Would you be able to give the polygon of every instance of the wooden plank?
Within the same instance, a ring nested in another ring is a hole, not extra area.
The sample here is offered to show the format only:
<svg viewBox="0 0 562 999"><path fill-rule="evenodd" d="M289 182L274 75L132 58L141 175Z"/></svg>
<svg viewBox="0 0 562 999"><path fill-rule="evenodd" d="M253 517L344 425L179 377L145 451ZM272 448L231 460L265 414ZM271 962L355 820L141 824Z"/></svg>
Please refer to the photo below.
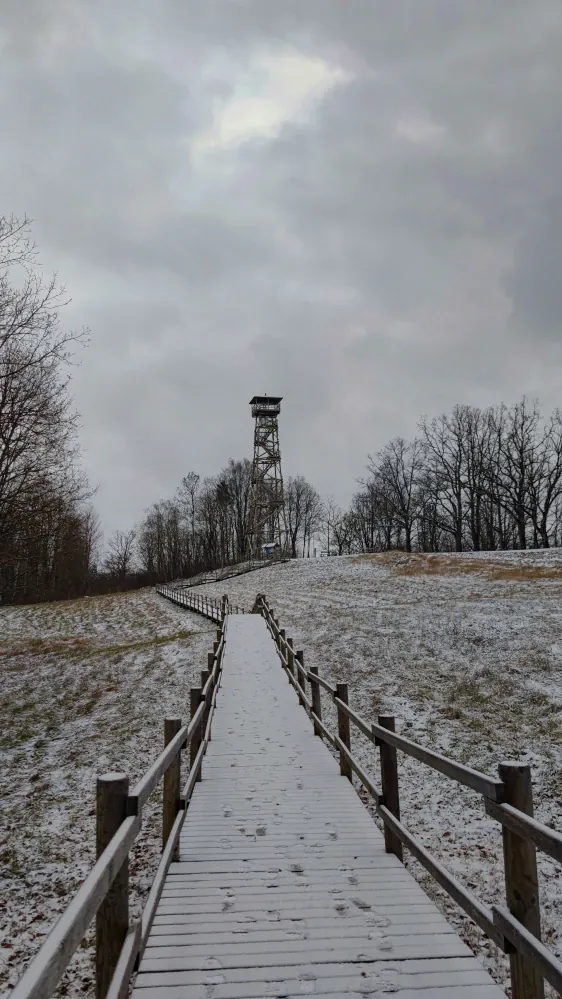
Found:
<svg viewBox="0 0 562 999"><path fill-rule="evenodd" d="M444 924L444 917L436 915L434 908L422 907L403 907L390 920L385 916L376 915L376 910L370 909L366 912L356 909L355 914L351 905L348 915L336 925L331 914L319 909L316 915L310 915L292 919L281 918L275 922L274 930L278 934L301 928L315 932L320 931L349 934L356 926L386 927L390 921L393 932L402 934L420 931L422 922L431 929ZM233 911L226 912L219 922L220 927L217 931L217 920L202 921L198 916L198 921L179 920L155 924L152 940L167 934L207 935L230 930L234 933L243 932L262 932L267 923Z"/></svg>
<svg viewBox="0 0 562 999"><path fill-rule="evenodd" d="M288 895L281 899L269 900L261 898L240 900L235 904L235 914L251 913L253 916L256 912L261 920L301 919L303 912L313 915L330 913L330 917L339 921L354 913L356 906L348 899L337 899L296 893L292 896ZM177 922L177 916L189 921L188 917L200 918L202 914L211 914L221 917L233 911L227 904L228 900L207 900L198 899L196 903L181 898L173 904L160 905L155 918L155 923ZM387 918L391 918L393 914L392 910L400 910L407 906L413 906L412 896L406 891L401 892L388 890L378 892L378 899L371 899L373 908ZM361 893L361 900L369 902L364 897L365 893ZM273 911L274 916L267 915Z"/></svg>
<svg viewBox="0 0 562 999"><path fill-rule="evenodd" d="M303 920L315 922L325 918L331 926L334 921L334 916L320 900L316 904L316 908L307 908L308 903L301 898L291 903L290 907L285 908L277 906L275 910L268 909L264 915L264 910L253 907L232 911L226 910L223 903L205 907L199 912L164 913L156 917L153 926L154 935L166 930L171 926L177 926L179 921L186 927L196 929L198 925L212 924L216 933L217 925L224 927L253 924L264 926L269 922L274 922L279 925L288 924L301 924ZM407 908L419 916L420 921L427 920L435 910L425 906L408 905L408 899L404 898L400 903L387 896L381 900L380 907L375 911L377 918L386 919L399 915ZM353 905L346 903L343 912L338 912L338 924L342 926L354 918L355 909ZM275 911L275 916L266 914Z"/></svg>
<svg viewBox="0 0 562 999"><path fill-rule="evenodd" d="M410 989L393 990L394 999L498 999L506 995L495 986L490 984L442 986L441 982L438 988L419 989L423 987L416 984ZM213 999L260 999L269 994L267 990L272 986L269 977L261 983L254 983L250 986L245 985L233 987L229 986L213 985ZM338 983L338 988L332 988L330 982L326 983L330 991L314 992L315 999L333 999L334 995L341 996L351 995L355 999L366 994L365 989L368 985L366 972L362 979L357 976ZM144 999L201 999L200 986L193 990L179 987L165 988L156 988L152 987L138 994L148 993ZM306 981L295 982L293 992L284 987L282 994L285 999L300 999L308 993L302 991L310 984ZM388 981L380 981L375 974L368 977L375 984L386 986ZM378 991L369 994L383 996L383 992ZM213 980L213 975L207 975L208 982ZM388 993L388 987L383 991Z"/></svg>
<svg viewBox="0 0 562 999"><path fill-rule="evenodd" d="M191 897L198 894L206 895L206 887L210 896L214 891L221 892L226 889L242 888L254 893L259 888L284 890L286 888L298 888L302 885L311 886L311 879L282 872L276 875L258 875L251 872L242 875L218 876L209 875L203 872L201 877L166 876L165 892L176 890L175 886L188 889ZM349 892L358 884L356 875L336 871L329 886L315 885L315 892L320 895L324 891L334 895L336 891ZM386 871L381 875L377 870L365 871L361 879L361 887L364 892L376 887L379 892L381 879L386 884ZM404 868L403 878L411 886L411 876ZM426 898L422 891L420 901ZM391 883L395 886L397 878Z"/></svg>
<svg viewBox="0 0 562 999"><path fill-rule="evenodd" d="M248 966L265 968L281 964L295 964L303 960L320 963L346 962L353 964L359 960L373 962L392 955L396 961L426 956L439 957L456 957L470 954L468 947L454 934L433 937L421 936L390 946L384 941L378 943L370 941L359 950L352 944L343 943L333 947L328 944L313 946L307 941L289 940L267 946L247 944L243 949L237 945L193 948L155 948L146 951L140 968L143 972L199 969L209 967L209 960L215 960L221 966L239 968Z"/></svg>
<svg viewBox="0 0 562 999"><path fill-rule="evenodd" d="M339 963L316 964L309 962L300 967L291 966L273 967L268 971L268 981L283 983L304 982L315 983L325 992L333 982L333 992L339 992L349 982L360 982L362 978L365 988L359 991L368 995L367 989L372 983L372 973L380 974L379 985L385 982L387 989L394 988L394 995L397 989L416 987L423 989L442 986L447 984L463 986L488 983L490 979L482 967L471 957L440 959L412 959L398 964L388 959L377 963L376 967L368 963L358 962L351 967L347 964ZM168 987L200 987L206 984L204 971L178 971L164 975L147 973L139 976L137 983L138 988L155 988L159 981L165 981ZM267 995L261 969L248 967L239 969L224 969L224 977L229 987L240 985L246 987L252 983L257 983ZM220 983L214 983L217 992L213 991L213 999L219 994ZM495 996L504 996L498 988ZM199 992L196 999L202 999Z"/></svg>
<svg viewBox="0 0 562 999"><path fill-rule="evenodd" d="M191 925L181 924L167 925L166 932L151 936L148 951L152 947L213 947L224 944L234 944L243 947L251 943L278 943L280 936L295 940L301 938L314 941L353 939L355 943L367 943L377 934L390 940L395 937L405 936L409 937L455 934L442 918L436 917L425 920L422 927L419 919L405 923L378 928L368 922L367 918L341 920L339 925L332 920L318 926L301 926L298 921L278 921L253 928L249 923L228 925L217 929L216 922L208 924L205 929Z"/></svg>
<svg viewBox="0 0 562 999"><path fill-rule="evenodd" d="M450 982L443 982L444 974L427 975L421 981L419 976L411 976L411 988L403 989L395 986L397 969L367 967L362 971L355 971L347 965L327 965L328 976L322 976L323 966L313 966L298 979L293 968L270 969L266 980L261 969L255 969L262 979L247 982L229 981L223 985L218 974L212 987L212 999L261 999L265 996L276 994L271 991L278 983L287 983L277 986L277 994L291 999L312 993L316 998L351 995L355 997L369 995L385 999L391 987L395 999L490 999L497 999L504 994L496 987L482 980L479 972L450 972ZM176 972L165 976L170 985L161 987L149 986L138 993L148 999L201 999L203 986L208 984L213 977L207 973L207 981L197 985L174 984L186 977L196 977L197 973ZM154 976L145 975L139 978L140 985ZM228 978L237 972L228 970L227 974L221 977ZM237 973L244 976L251 972L243 969ZM346 969L338 976L339 968ZM403 962L408 967L411 962Z"/></svg>

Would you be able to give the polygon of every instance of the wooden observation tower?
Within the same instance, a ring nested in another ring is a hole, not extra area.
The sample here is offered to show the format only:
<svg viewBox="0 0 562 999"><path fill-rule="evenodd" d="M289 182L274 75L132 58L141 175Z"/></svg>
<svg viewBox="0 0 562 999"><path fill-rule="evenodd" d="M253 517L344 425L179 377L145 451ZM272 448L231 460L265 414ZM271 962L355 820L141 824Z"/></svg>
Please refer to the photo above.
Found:
<svg viewBox="0 0 562 999"><path fill-rule="evenodd" d="M255 421L251 500L249 522L248 554L250 558L261 558L270 554L279 554L286 549L286 527L283 483L279 442L278 417L280 413L282 397L254 396L250 402L253 417Z"/></svg>

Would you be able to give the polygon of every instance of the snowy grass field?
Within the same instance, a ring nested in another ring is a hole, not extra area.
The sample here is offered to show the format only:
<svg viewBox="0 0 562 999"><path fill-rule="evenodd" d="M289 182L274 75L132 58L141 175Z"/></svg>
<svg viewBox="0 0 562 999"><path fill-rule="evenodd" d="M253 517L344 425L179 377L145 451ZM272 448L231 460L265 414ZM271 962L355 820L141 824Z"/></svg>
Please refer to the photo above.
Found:
<svg viewBox="0 0 562 999"><path fill-rule="evenodd" d="M148 589L131 594L115 595L38 606L0 609L0 781L0 994L6 995L95 860L95 776L114 769L128 773L133 784L145 771L163 746L163 719L167 715L189 716L189 688L198 682L214 637L213 623L171 605ZM132 913L139 913L157 867L161 842L161 800L157 790L145 808L143 831L131 855ZM92 931L62 981L57 995L84 996L93 994Z"/></svg>
<svg viewBox="0 0 562 999"><path fill-rule="evenodd" d="M562 550L547 552L431 556L398 554L305 560L263 570L200 589L217 597L227 591L231 600L250 610L257 591L265 593L296 648L304 648L307 666L317 665L329 681L349 681L351 706L370 719L383 712L395 713L398 732L496 777L498 761L520 757L532 765L536 814L541 820L562 831ZM480 797L399 753L402 815L411 831L464 883L487 903L505 900L500 826L486 817ZM408 859L408 866L499 982L507 982L507 961L416 863ZM539 854L543 940L562 958L562 883L557 865ZM352 727L354 750L365 766L378 776L378 763L374 747ZM328 699L323 695L325 717L330 717Z"/></svg>

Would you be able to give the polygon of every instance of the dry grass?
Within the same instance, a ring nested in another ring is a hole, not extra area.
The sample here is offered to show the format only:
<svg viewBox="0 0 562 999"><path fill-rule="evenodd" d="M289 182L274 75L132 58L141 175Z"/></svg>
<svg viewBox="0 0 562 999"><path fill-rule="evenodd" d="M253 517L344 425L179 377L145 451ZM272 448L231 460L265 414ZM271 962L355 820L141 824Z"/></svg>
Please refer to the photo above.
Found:
<svg viewBox="0 0 562 999"><path fill-rule="evenodd" d="M470 558L463 554L459 555L450 553L444 554L408 553L395 551L376 554L362 555L355 557L354 562L371 562L382 567L392 569L399 575L408 576L429 576L472 575L477 574L490 581L525 581L562 580L562 565L547 566L530 563L498 561L488 559Z"/></svg>
<svg viewBox="0 0 562 999"><path fill-rule="evenodd" d="M179 631L169 635L159 636L137 641L113 645L95 644L91 639L80 636L73 636L61 639L53 638L35 638L22 641L13 641L5 647L0 649L0 656L10 659L23 655L28 656L54 655L77 656L108 655L162 645L190 638L196 632L190 631Z"/></svg>

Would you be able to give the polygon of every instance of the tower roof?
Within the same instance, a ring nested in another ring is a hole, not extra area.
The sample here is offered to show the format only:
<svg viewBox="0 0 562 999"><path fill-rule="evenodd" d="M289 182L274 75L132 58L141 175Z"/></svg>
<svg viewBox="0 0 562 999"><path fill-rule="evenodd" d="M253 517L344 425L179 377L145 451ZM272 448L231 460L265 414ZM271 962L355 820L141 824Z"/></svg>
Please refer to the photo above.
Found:
<svg viewBox="0 0 562 999"><path fill-rule="evenodd" d="M263 396L254 396L250 401L250 405L277 405L281 402L283 397Z"/></svg>

